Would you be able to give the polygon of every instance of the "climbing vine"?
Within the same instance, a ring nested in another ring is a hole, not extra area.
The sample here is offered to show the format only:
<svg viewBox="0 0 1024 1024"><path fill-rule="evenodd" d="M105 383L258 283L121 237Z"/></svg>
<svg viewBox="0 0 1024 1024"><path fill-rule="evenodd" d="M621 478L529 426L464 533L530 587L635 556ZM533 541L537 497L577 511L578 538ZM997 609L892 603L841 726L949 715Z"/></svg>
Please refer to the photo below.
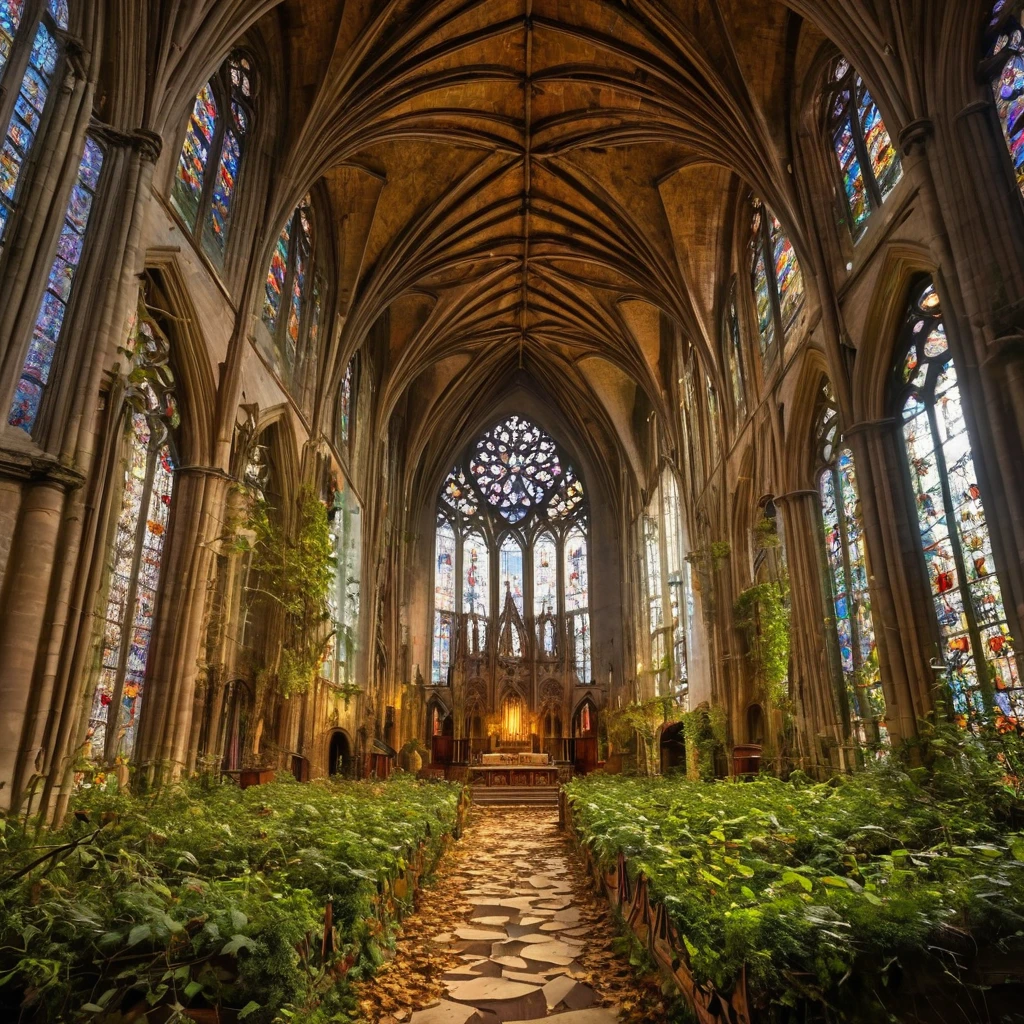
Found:
<svg viewBox="0 0 1024 1024"><path fill-rule="evenodd" d="M703 704L693 710L685 713L682 718L687 757L688 776L693 780L712 781L715 777L715 753L717 748L724 746L726 739L726 716L724 708L712 705Z"/></svg>
<svg viewBox="0 0 1024 1024"><path fill-rule="evenodd" d="M334 580L335 561L325 506L308 486L301 489L298 504L298 519L293 533L274 515L265 499L256 496L251 500L246 521L245 539L240 542L252 551L250 595L254 602L280 611L283 622L280 650L275 668L273 663L263 666L275 675L281 692L286 697L306 691L323 659L333 631L328 603L329 592Z"/></svg>
<svg viewBox="0 0 1024 1024"><path fill-rule="evenodd" d="M653 749L659 730L663 727L680 721L684 713L676 698L671 696L663 696L641 701L634 701L620 708L609 711L605 716L606 728L609 740L619 749L624 748L634 736L638 737L637 764L638 770L645 775L654 775L657 767Z"/></svg>
<svg viewBox="0 0 1024 1024"><path fill-rule="evenodd" d="M766 699L775 707L782 707L788 699L786 684L788 678L790 646L790 613L788 601L789 592L788 579L784 576L778 580L756 584L741 593L734 604L734 620L737 627L746 633L748 644L748 657L756 677L763 687Z"/></svg>

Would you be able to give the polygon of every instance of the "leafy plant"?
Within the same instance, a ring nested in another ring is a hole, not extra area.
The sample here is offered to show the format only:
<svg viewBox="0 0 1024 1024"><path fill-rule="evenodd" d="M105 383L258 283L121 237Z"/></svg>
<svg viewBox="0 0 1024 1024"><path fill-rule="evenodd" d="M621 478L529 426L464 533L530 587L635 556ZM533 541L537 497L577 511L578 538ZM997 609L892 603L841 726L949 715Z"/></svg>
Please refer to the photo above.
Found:
<svg viewBox="0 0 1024 1024"><path fill-rule="evenodd" d="M681 719L684 711L673 696L662 696L643 701L632 702L620 708L609 710L605 717L607 735L612 743L620 749L625 747L635 735L640 741L637 763L640 770L646 774L654 774L657 768L652 749L660 729Z"/></svg>
<svg viewBox="0 0 1024 1024"><path fill-rule="evenodd" d="M0 1019L25 1021L116 1021L133 1009L159 1006L180 1021L185 1008L214 1006L237 1011L246 1024L269 1024L284 1007L291 1020L311 1023L343 1010L347 997L346 979L371 971L392 939L394 920L411 898L402 881L414 851L424 843L426 865L435 861L456 824L460 787L398 779L386 783L326 782L301 785L291 781L239 790L227 785L206 789L196 782L143 799L98 786L79 795L70 824L42 840L18 822L0 820ZM332 943L323 946L325 906L332 904Z"/></svg>
<svg viewBox="0 0 1024 1024"><path fill-rule="evenodd" d="M887 1004L898 995L901 972L954 978L946 950L999 941L1003 950L1020 950L1024 923L1024 837L1019 826L1020 737L979 736L933 723L923 730L914 768L908 755L892 755L860 773L817 784L798 771L786 782L767 775L745 783L591 776L568 785L574 828L602 867L610 868L622 852L634 872L643 872L650 881L651 899L665 905L696 978L728 992L744 969L759 1021L826 1020L865 1023L891 1019Z"/></svg>
<svg viewBox="0 0 1024 1024"><path fill-rule="evenodd" d="M788 698L786 687L789 669L790 641L790 614L788 602L788 579L784 577L778 580L756 584L741 593L734 604L734 620L737 627L746 633L748 644L748 658L767 699L775 708L784 706Z"/></svg>

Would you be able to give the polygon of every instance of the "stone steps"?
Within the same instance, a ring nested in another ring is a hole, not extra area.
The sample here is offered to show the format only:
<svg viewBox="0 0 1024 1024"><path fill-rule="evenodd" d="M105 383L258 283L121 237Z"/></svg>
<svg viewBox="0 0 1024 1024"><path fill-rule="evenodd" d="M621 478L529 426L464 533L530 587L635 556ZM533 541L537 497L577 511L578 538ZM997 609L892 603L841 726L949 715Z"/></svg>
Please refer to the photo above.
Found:
<svg viewBox="0 0 1024 1024"><path fill-rule="evenodd" d="M558 806L559 787L555 786L532 787L526 786L483 786L478 785L470 787L473 802L480 805L505 805Z"/></svg>

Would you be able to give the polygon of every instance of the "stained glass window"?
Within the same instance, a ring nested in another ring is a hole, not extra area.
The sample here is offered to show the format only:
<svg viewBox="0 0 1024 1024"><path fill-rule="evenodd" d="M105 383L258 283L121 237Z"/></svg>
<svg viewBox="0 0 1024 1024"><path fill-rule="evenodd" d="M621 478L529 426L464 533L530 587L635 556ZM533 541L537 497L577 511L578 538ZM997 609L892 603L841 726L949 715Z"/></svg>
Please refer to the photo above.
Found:
<svg viewBox="0 0 1024 1024"><path fill-rule="evenodd" d="M521 546L512 536L504 538L499 550L500 601L504 604L506 592L511 594L515 606L521 617L524 613L523 570L523 552Z"/></svg>
<svg viewBox="0 0 1024 1024"><path fill-rule="evenodd" d="M736 301L736 287L734 282L730 292L725 321L725 335L724 342L732 389L733 407L737 425L746 418L746 396L740 327Z"/></svg>
<svg viewBox="0 0 1024 1024"><path fill-rule="evenodd" d="M877 106L861 77L845 59L839 58L833 66L829 95L829 129L850 216L850 227L855 241L861 237L871 214L879 208L902 177L902 165Z"/></svg>
<svg viewBox="0 0 1024 1024"><path fill-rule="evenodd" d="M856 740L863 745L887 742L884 699L882 691L868 581L867 555L853 454L841 441L837 408L830 387L825 383L820 396L815 435L820 471L818 481L821 500L826 558L847 716Z"/></svg>
<svg viewBox="0 0 1024 1024"><path fill-rule="evenodd" d="M558 610L557 553L554 537L547 533L543 533L534 541L534 614L539 617L544 614L556 614Z"/></svg>
<svg viewBox="0 0 1024 1024"><path fill-rule="evenodd" d="M28 47L31 40L27 63L14 103L0 153L0 246L6 241L6 232L22 190L26 162L39 134L61 52L56 30L66 28L66 12L58 4L56 17L48 7L38 19L24 20L24 0L0 0L0 77L6 67L15 45Z"/></svg>
<svg viewBox="0 0 1024 1024"><path fill-rule="evenodd" d="M238 178L252 119L252 69L248 57L237 53L232 55L196 97L188 123L171 190L171 201L192 233L198 237L207 256L219 267L223 266ZM210 167L211 155L217 161Z"/></svg>
<svg viewBox="0 0 1024 1024"><path fill-rule="evenodd" d="M757 315L762 363L764 367L770 366L775 357L776 339L785 335L795 322L803 305L804 293L803 275L795 250L777 219L760 200L754 199L750 250L751 262L751 278Z"/></svg>
<svg viewBox="0 0 1024 1024"><path fill-rule="evenodd" d="M153 629L165 543L172 504L175 466L167 429L178 421L171 389L173 383L166 362L166 343L149 317L141 315L133 326L136 364L154 363L147 374L155 381L165 381L161 393L151 384L143 385L144 401L129 412L124 487L112 554L112 565L103 624L101 669L90 712L89 737L93 759L109 762L119 755L130 756L134 748Z"/></svg>
<svg viewBox="0 0 1024 1024"><path fill-rule="evenodd" d="M441 635L465 637L466 654L472 658L485 651L487 633L496 623L497 651L500 656L522 657L527 648L552 658L562 646L562 638L571 639L578 682L590 680L590 654L586 493L582 481L548 433L518 414L500 421L471 444L445 477L438 496L438 530L435 542L434 659L433 682L442 682L437 654L443 645ZM515 607L515 618L503 618L508 592ZM454 594L455 580L459 580L460 596ZM509 522L516 523L515 534L509 532Z"/></svg>
<svg viewBox="0 0 1024 1024"><path fill-rule="evenodd" d="M470 462L470 470L476 485L487 501L510 523L520 522L534 507L539 506L550 496L563 472L554 441L530 422L517 416L512 416L508 420L484 434L475 446Z"/></svg>
<svg viewBox="0 0 1024 1024"><path fill-rule="evenodd" d="M990 24L985 68L991 80L996 109L1018 186L1024 193L1024 95L1024 35L1021 18L1021 3L1001 0L993 8Z"/></svg>
<svg viewBox="0 0 1024 1024"><path fill-rule="evenodd" d="M339 391L338 406L338 435L340 444L343 449L347 449L351 432L351 420L353 409L353 392L355 369L355 356L349 362L346 368Z"/></svg>
<svg viewBox="0 0 1024 1024"><path fill-rule="evenodd" d="M264 331L257 334L261 350L281 380L291 389L297 382L297 374L311 351L310 366L316 361L310 346L318 342L321 295L309 281L318 281L321 294L323 287L323 276L313 270L316 254L311 197L307 195L284 226L273 249L264 289L261 320ZM351 394L347 418L351 414Z"/></svg>
<svg viewBox="0 0 1024 1024"><path fill-rule="evenodd" d="M451 661L451 646L453 615L456 608L456 535L450 523L441 518L437 527L435 549L436 553L432 674L432 681L436 684L443 684L447 681L448 671Z"/></svg>
<svg viewBox="0 0 1024 1024"><path fill-rule="evenodd" d="M721 457L720 440L720 424L718 398L717 391L710 376L705 375L705 389L707 400L711 462L712 467L717 465Z"/></svg>
<svg viewBox="0 0 1024 1024"><path fill-rule="evenodd" d="M45 389L48 383L82 254L87 229L100 178L104 156L103 149L93 140L87 137L84 151L66 211L64 222L57 244L57 251L49 273L46 289L35 322L27 356L16 389L8 420L9 424L31 433L35 427Z"/></svg>
<svg viewBox="0 0 1024 1024"><path fill-rule="evenodd" d="M900 420L921 543L956 716L965 725L992 716L999 727L1021 722L1024 704L1007 613L996 570L989 528L964 414L963 398L947 339L940 298L929 278L915 287L894 369L894 403Z"/></svg>
<svg viewBox="0 0 1024 1024"><path fill-rule="evenodd" d="M489 588L490 568L488 547L483 537L476 532L466 538L463 544L463 611L468 614L475 614L485 618L490 614Z"/></svg>
<svg viewBox="0 0 1024 1024"><path fill-rule="evenodd" d="M682 605L684 597L684 563L682 555L681 516L678 488L675 477L670 469L666 469L641 519L645 554L645 589L648 609L647 622L650 641L650 669L656 680L655 690L660 695L683 695L686 691L687 663L686 610Z"/></svg>
<svg viewBox="0 0 1024 1024"><path fill-rule="evenodd" d="M331 616L335 626L331 655L324 667L323 675L338 685L355 684L355 661L358 648L359 619L361 594L361 507L350 487L342 485L334 490L333 499L329 511L330 533L335 560L334 571L335 581L329 601Z"/></svg>

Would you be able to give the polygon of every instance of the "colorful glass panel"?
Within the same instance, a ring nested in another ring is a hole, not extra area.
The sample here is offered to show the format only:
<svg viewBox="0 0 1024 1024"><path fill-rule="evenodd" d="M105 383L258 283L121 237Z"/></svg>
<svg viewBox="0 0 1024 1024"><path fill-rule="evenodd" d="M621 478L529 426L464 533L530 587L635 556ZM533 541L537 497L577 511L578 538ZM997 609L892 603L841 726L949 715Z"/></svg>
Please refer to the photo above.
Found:
<svg viewBox="0 0 1024 1024"><path fill-rule="evenodd" d="M511 523L519 522L534 508L542 504L558 483L562 469L554 442L548 435L524 418L514 415L503 423L484 434L475 446L470 462L470 471L477 486L489 504Z"/></svg>
<svg viewBox="0 0 1024 1024"><path fill-rule="evenodd" d="M114 543L114 562L105 611L101 670L90 713L89 736L94 758L118 755L130 756L134 746L152 636L166 534L172 505L174 463L168 444L155 445L150 421L143 414L133 414L122 503ZM112 726L116 731L114 738L106 735Z"/></svg>
<svg viewBox="0 0 1024 1024"><path fill-rule="evenodd" d="M902 165L877 106L861 78L845 59L839 59L834 70L830 121L834 151L838 163L850 217L850 227L855 241L861 237L872 212L880 207L902 176Z"/></svg>
<svg viewBox="0 0 1024 1024"><path fill-rule="evenodd" d="M436 532L435 608L452 612L456 607L456 540L454 532L450 524L442 520Z"/></svg>
<svg viewBox="0 0 1024 1024"><path fill-rule="evenodd" d="M999 26L989 46L989 56L995 61L996 71L992 86L997 113L1019 188L1024 192L1024 108L1024 41L1019 12L1006 17L1005 8L993 12L993 27ZM1000 55L1005 59L1000 63L994 59Z"/></svg>
<svg viewBox="0 0 1024 1024"><path fill-rule="evenodd" d="M575 527L565 539L565 606L567 611L574 611L588 607L589 595L587 547L586 537L581 529Z"/></svg>
<svg viewBox="0 0 1024 1024"><path fill-rule="evenodd" d="M550 534L541 533L534 542L533 577L534 605L534 615L539 617L545 614L558 614L557 573L557 551L554 539Z"/></svg>
<svg viewBox="0 0 1024 1024"><path fill-rule="evenodd" d="M28 350L7 422L30 433L35 425L62 331L65 316L83 249L84 241L104 159L103 151L95 141L87 137L83 155L65 214L65 219L48 279L47 287L37 316Z"/></svg>
<svg viewBox="0 0 1024 1024"><path fill-rule="evenodd" d="M726 319L726 347L734 407L737 421L742 421L746 416L746 399L743 369L742 346L734 285L731 291Z"/></svg>
<svg viewBox="0 0 1024 1024"><path fill-rule="evenodd" d="M549 519L556 521L564 520L572 516L584 501L584 491L582 483L576 476L571 466L565 466L561 483L549 502L547 512Z"/></svg>
<svg viewBox="0 0 1024 1024"><path fill-rule="evenodd" d="M794 322L803 304L804 294L804 285L802 271L795 250L775 216L770 216L770 241L773 255L783 329L788 330Z"/></svg>
<svg viewBox="0 0 1024 1024"><path fill-rule="evenodd" d="M212 83L207 83L196 97L176 170L171 196L171 200L190 230L194 230L197 222L209 157L216 130L218 111Z"/></svg>
<svg viewBox="0 0 1024 1024"><path fill-rule="evenodd" d="M905 378L906 352L899 352L896 364L896 383L903 435L922 546L956 714L963 723L973 723L991 712L1000 727L1021 722L1024 705L1011 636L993 554L991 539L965 420L962 395L946 339L938 295L930 281L919 289L908 315L905 346L916 350L916 371L909 385ZM991 709L986 708L986 690L991 694Z"/></svg>
<svg viewBox="0 0 1024 1024"><path fill-rule="evenodd" d="M585 684L591 680L591 651L590 618L588 611L581 611L571 615L571 627L574 658L573 662L578 682Z"/></svg>
<svg viewBox="0 0 1024 1024"><path fill-rule="evenodd" d="M436 611L434 617L431 676L432 682L436 685L447 685L451 663L452 649L452 638L454 630L454 618L451 613Z"/></svg>
<svg viewBox="0 0 1024 1024"><path fill-rule="evenodd" d="M775 320L773 298L767 268L762 230L763 216L759 205L754 218L752 249L752 280L758 325L760 351L763 364L767 364L774 347L775 335Z"/></svg>
<svg viewBox="0 0 1024 1024"><path fill-rule="evenodd" d="M466 538L463 544L463 611L468 614L473 614L486 618L490 615L489 581L489 550L483 536L474 532Z"/></svg>
<svg viewBox="0 0 1024 1024"><path fill-rule="evenodd" d="M292 226L295 219L293 215L284 226L272 253L270 266L266 280L262 316L263 322L272 337L276 337L278 319L288 271Z"/></svg>
<svg viewBox="0 0 1024 1024"><path fill-rule="evenodd" d="M339 391L338 410L338 431L340 443L343 448L347 447L350 438L353 389L355 357L352 358L346 368Z"/></svg>
<svg viewBox="0 0 1024 1024"><path fill-rule="evenodd" d="M0 244L4 239L6 229L16 204L16 197L25 163L37 137L50 87L60 54L60 49L56 40L43 24L38 24L28 62L0 152ZM8 7L8 23L14 23Z"/></svg>
<svg viewBox="0 0 1024 1024"><path fill-rule="evenodd" d="M241 144L238 136L233 129L225 129L217 175L213 189L209 216L204 234L204 249L218 267L223 264L230 221L231 205L234 195L241 159Z"/></svg>
<svg viewBox="0 0 1024 1024"><path fill-rule="evenodd" d="M511 594L515 606L521 617L524 613L523 562L523 551L518 542L512 537L506 537L502 543L499 552L499 565L500 599L503 608L505 601L505 594Z"/></svg>
<svg viewBox="0 0 1024 1024"><path fill-rule="evenodd" d="M14 41L21 23L24 5L24 0L0 0L0 81L14 45Z"/></svg>

